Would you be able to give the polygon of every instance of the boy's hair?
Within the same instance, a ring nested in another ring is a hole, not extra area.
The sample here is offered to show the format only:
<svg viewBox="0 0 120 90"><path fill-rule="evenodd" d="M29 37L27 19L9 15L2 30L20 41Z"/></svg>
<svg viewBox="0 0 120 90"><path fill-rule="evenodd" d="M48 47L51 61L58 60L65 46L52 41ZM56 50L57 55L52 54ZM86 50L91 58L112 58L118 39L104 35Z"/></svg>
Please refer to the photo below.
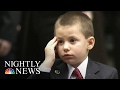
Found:
<svg viewBox="0 0 120 90"><path fill-rule="evenodd" d="M86 38L91 37L89 36L94 36L94 32L92 20L85 14L79 11L70 11L60 16L57 20L55 24L55 30L61 26L69 26L78 24L81 28L80 29L83 34L85 37Z"/></svg>

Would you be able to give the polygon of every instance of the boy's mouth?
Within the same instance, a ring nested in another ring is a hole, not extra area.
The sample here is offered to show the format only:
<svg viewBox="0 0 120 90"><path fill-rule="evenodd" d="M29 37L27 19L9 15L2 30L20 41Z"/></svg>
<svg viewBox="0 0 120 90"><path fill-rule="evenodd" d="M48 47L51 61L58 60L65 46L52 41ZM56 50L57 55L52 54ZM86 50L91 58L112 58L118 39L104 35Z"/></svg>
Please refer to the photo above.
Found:
<svg viewBox="0 0 120 90"><path fill-rule="evenodd" d="M64 54L63 58L67 59L72 58L73 58L73 55L68 54Z"/></svg>

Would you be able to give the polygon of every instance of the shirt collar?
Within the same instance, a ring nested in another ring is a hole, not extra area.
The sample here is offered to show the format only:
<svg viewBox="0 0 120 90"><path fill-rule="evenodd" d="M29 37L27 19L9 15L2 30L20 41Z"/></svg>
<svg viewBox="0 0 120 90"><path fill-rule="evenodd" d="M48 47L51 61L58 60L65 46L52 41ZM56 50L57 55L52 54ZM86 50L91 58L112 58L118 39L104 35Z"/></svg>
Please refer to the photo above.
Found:
<svg viewBox="0 0 120 90"><path fill-rule="evenodd" d="M77 67L80 71L83 77L84 79L86 75L86 71L88 60L88 55L87 58ZM70 78L72 73L75 68L68 64L67 64L69 72L68 75L69 80Z"/></svg>

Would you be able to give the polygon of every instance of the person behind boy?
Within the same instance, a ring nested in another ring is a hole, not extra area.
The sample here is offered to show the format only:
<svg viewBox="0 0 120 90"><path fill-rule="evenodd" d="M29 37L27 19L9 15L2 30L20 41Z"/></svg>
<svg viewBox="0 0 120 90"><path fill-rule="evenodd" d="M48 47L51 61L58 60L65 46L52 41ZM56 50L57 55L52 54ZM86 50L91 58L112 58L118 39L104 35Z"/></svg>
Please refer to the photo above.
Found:
<svg viewBox="0 0 120 90"><path fill-rule="evenodd" d="M39 68L40 68L40 74L32 75L29 76L28 79L77 79L78 77L74 75L73 74L74 69L77 70L79 69L81 75L80 79L118 79L118 73L116 68L103 64L99 62L93 61L88 55L89 51L94 47L95 41L94 34L94 30L93 25L91 20L88 16L81 12L77 11L70 11L64 14L59 17L55 24L55 29L54 33L55 37L53 39L49 41L45 48L45 59ZM56 53L59 55L60 59L55 59Z"/></svg>

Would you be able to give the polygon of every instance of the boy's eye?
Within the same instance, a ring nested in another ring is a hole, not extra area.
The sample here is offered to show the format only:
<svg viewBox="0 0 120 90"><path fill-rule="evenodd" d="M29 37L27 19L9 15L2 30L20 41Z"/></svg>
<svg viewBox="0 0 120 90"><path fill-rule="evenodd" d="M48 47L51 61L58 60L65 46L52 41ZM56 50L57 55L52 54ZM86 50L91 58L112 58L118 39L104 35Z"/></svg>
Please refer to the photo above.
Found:
<svg viewBox="0 0 120 90"><path fill-rule="evenodd" d="M71 39L70 42L75 42L75 40L73 39Z"/></svg>
<svg viewBox="0 0 120 90"><path fill-rule="evenodd" d="M59 40L58 43L63 43L63 41L61 40Z"/></svg>

